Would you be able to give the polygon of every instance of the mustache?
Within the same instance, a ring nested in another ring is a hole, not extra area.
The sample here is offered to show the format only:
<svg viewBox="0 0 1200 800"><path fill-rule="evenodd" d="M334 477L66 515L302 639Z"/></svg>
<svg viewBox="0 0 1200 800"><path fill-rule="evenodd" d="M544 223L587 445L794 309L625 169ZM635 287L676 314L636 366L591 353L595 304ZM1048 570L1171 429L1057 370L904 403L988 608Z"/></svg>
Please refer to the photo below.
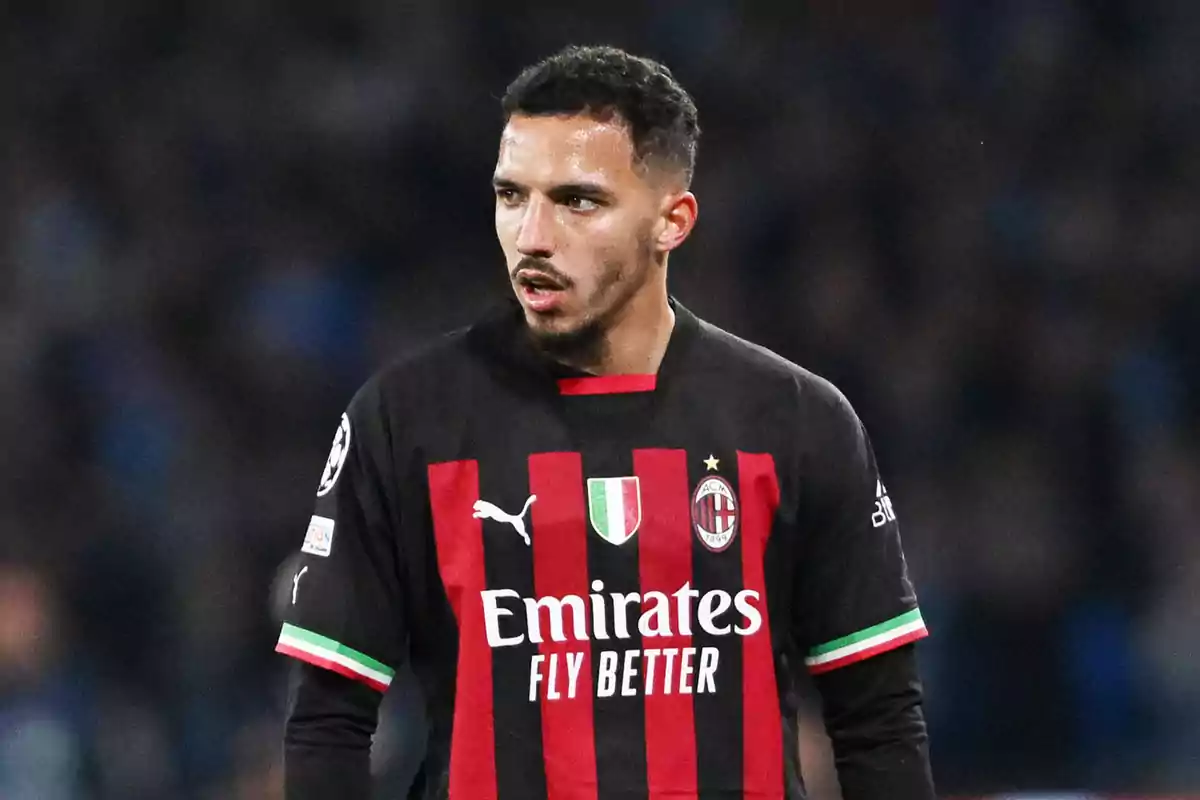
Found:
<svg viewBox="0 0 1200 800"><path fill-rule="evenodd" d="M566 275L554 267L549 261L534 257L523 257L510 272L510 278L515 281L521 271L526 270L542 274L554 281L565 288L570 288L574 282Z"/></svg>

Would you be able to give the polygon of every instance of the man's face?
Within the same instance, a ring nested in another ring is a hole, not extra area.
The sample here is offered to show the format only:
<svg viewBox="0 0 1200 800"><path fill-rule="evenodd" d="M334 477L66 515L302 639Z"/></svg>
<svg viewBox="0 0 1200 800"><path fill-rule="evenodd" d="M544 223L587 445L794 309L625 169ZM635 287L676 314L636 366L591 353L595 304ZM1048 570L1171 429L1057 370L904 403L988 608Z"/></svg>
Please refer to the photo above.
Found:
<svg viewBox="0 0 1200 800"><path fill-rule="evenodd" d="M548 342L568 340L604 330L652 275L655 268L655 238L665 193L635 169L633 146L626 128L618 120L603 122L584 116L512 116L503 133L494 177L496 230L513 286L532 332Z"/></svg>

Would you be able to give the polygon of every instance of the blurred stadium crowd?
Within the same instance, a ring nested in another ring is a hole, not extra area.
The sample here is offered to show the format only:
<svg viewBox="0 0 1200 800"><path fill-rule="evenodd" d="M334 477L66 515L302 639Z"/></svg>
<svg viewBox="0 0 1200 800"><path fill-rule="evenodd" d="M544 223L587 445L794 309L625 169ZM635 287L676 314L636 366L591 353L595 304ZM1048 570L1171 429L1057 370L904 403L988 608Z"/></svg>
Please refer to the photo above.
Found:
<svg viewBox="0 0 1200 800"><path fill-rule="evenodd" d="M0 504L0 798L271 798L277 790L283 665L270 606L273 575L303 535L320 469L344 403L369 372L418 339L464 322L507 286L491 229L490 175L500 123L497 99L515 70L571 41L609 42L664 59L698 98L704 130L697 181L701 225L671 266L676 296L700 314L838 382L871 429L933 636L922 648L938 783L951 794L1049 786L1143 791L1200 789L1200 191L1200 5L1180 0L737 3L733 0L592 3L583 17L569 4L365 0L287 5L255 0L0 3L0 366L0 427L8 444ZM377 755L381 773L400 784L406 732L392 706Z"/></svg>

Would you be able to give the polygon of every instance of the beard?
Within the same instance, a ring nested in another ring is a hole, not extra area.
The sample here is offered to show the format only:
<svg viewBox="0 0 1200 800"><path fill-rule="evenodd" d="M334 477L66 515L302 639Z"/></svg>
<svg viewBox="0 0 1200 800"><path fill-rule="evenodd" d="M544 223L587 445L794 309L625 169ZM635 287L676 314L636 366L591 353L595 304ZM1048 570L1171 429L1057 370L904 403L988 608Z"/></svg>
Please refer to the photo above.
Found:
<svg viewBox="0 0 1200 800"><path fill-rule="evenodd" d="M599 318L589 318L580 325L568 330L556 330L526 326L534 345L543 355L556 362L582 366L601 363L607 354L606 327Z"/></svg>
<svg viewBox="0 0 1200 800"><path fill-rule="evenodd" d="M557 362L583 368L600 364L608 354L607 332L615 320L647 281L655 266L650 229L648 225L637 234L634 270L628 270L628 260L618 257L602 258L602 270L583 317L574 326L567 328L527 324L526 329L535 347L549 358ZM540 270L570 286L570 281L550 265L537 259L523 259L514 272L525 267Z"/></svg>
<svg viewBox="0 0 1200 800"><path fill-rule="evenodd" d="M581 367L601 363L607 354L606 334L611 317L626 301L620 297L626 293L624 285L626 280L621 262L606 262L592 295L592 299L582 317L570 327L558 327L552 323L547 325L527 324L527 330L536 348L552 360ZM618 299L606 308L596 309L593 302L615 294Z"/></svg>

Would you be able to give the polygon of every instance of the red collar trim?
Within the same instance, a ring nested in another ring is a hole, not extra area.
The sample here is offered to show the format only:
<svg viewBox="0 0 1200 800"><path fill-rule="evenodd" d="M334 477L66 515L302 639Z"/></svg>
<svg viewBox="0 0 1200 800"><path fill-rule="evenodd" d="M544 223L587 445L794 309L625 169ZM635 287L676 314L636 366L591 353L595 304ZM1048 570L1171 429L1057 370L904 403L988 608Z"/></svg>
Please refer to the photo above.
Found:
<svg viewBox="0 0 1200 800"><path fill-rule="evenodd" d="M657 374L625 374L615 375L558 379L557 381L561 395L570 396L629 393L655 391Z"/></svg>

